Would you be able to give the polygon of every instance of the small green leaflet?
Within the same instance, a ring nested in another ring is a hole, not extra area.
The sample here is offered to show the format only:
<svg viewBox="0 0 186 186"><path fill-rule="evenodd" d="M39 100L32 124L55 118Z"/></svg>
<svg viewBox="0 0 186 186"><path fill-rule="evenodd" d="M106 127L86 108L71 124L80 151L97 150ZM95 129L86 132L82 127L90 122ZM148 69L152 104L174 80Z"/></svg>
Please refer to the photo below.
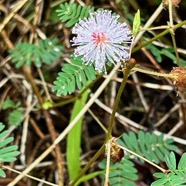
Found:
<svg viewBox="0 0 186 186"><path fill-rule="evenodd" d="M133 35L136 36L139 31L141 22L140 19L140 10L138 9L137 13L135 15L133 23Z"/></svg>

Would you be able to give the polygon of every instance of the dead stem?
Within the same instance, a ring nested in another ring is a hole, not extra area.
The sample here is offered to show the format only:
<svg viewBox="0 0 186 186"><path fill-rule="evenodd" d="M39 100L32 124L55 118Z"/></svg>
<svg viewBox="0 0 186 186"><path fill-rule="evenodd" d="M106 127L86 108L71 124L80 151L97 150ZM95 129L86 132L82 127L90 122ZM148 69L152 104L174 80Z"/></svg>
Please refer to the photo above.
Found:
<svg viewBox="0 0 186 186"><path fill-rule="evenodd" d="M38 100L39 104L42 109L43 106L43 99L36 84L35 83L34 78L33 78L29 67L23 66L22 69L26 78L31 85L34 92ZM63 186L63 168L62 163L63 161L59 146L57 145L56 144L55 150L57 161L56 163L57 165L59 177L59 186ZM43 110L43 113L45 117L48 129L51 135L53 142L57 137L57 135L55 131L54 125L50 117L50 115L48 111L47 110ZM15 48L13 44L4 30L1 33L2 36L4 40L8 47L8 48L12 49Z"/></svg>

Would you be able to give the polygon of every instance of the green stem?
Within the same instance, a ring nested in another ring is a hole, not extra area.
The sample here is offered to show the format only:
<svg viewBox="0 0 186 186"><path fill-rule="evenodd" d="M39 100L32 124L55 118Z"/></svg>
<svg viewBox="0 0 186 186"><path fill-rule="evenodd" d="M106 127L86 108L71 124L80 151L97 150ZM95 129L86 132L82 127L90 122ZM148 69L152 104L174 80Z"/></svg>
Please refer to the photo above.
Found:
<svg viewBox="0 0 186 186"><path fill-rule="evenodd" d="M131 69L127 68L126 68L124 72L124 77L121 84L117 94L115 102L111 116L109 124L108 133L107 132L106 143L112 136L112 131L115 118L115 114L118 108L118 107L122 93L123 93L123 90L127 82L128 77L130 73Z"/></svg>
<svg viewBox="0 0 186 186"><path fill-rule="evenodd" d="M180 58L178 52L176 43L175 34L173 28L174 27L173 20L173 12L172 5L173 7L172 0L168 0L169 6L169 19L170 23L168 23L168 24L170 28L170 32L172 39L173 46L176 56L178 66L181 66Z"/></svg>
<svg viewBox="0 0 186 186"><path fill-rule="evenodd" d="M71 98L70 98L66 100L64 100L60 102L56 103L52 103L52 108L64 106L64 105L74 102L79 98L77 97L73 97Z"/></svg>
<svg viewBox="0 0 186 186"><path fill-rule="evenodd" d="M168 29L167 29L159 34L153 38L144 43L139 46L135 47L132 51L132 53L136 52L137 51L151 43L156 40L169 33L170 31L169 27ZM181 27L182 26L186 24L186 20L183 21L183 22L176 24L173 28L173 30L177 30L176 29Z"/></svg>
<svg viewBox="0 0 186 186"><path fill-rule="evenodd" d="M105 142L101 147L96 153L89 161L85 167L81 170L79 174L76 178L77 179L75 179L68 185L70 186L74 186L76 183L85 173L90 167L92 163L94 163L104 151L105 149Z"/></svg>
<svg viewBox="0 0 186 186"><path fill-rule="evenodd" d="M90 159L86 166L82 169L76 179L75 179L68 185L70 186L74 186L76 183L85 173L90 167L92 163L96 161L97 158L99 158L99 156L103 153L105 149L105 145L107 142L112 136L112 134L111 136L114 121L115 117L115 113L116 113L121 96L124 88L127 82L128 77L132 68L131 69L129 64L128 66L125 70L124 73L124 77L117 94L116 99L112 113L110 120L108 131L105 143L104 143L94 156Z"/></svg>

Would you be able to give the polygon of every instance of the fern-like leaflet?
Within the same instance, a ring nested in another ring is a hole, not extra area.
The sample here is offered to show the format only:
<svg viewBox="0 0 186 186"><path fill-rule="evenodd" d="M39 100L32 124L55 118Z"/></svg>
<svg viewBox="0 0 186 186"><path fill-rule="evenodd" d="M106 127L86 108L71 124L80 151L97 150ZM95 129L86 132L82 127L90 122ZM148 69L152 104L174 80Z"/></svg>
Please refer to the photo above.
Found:
<svg viewBox="0 0 186 186"><path fill-rule="evenodd" d="M58 43L58 39L57 38L51 39L53 40L46 38L48 39L42 40L41 39L38 43L38 45L34 44L30 44L26 42L18 42L15 47L15 49L13 49L9 50L12 60L13 63L15 63L17 68L18 68L25 64L29 66L30 66L32 62L34 63L36 67L41 67L41 65L42 63L49 64L56 61L58 57L60 57L62 54L61 50L64 48L56 43Z"/></svg>
<svg viewBox="0 0 186 186"><path fill-rule="evenodd" d="M113 186L136 186L135 181L138 179L137 170L134 165L134 163L130 160L128 156L126 156L122 158L121 161L114 164L111 163L110 168L109 180L109 184ZM105 169L106 169L106 162L104 159L99 165L100 168Z"/></svg>
<svg viewBox="0 0 186 186"><path fill-rule="evenodd" d="M3 101L1 105L1 108L4 110L11 108L16 108L17 106L14 102L14 101L10 99L7 99ZM18 102L18 107L20 104L20 102Z"/></svg>
<svg viewBox="0 0 186 186"><path fill-rule="evenodd" d="M72 4L65 3L60 5L59 9L56 10L56 11L58 14L59 18L62 22L66 22L65 26L67 27L71 27L72 26L79 21L79 19L85 18L89 17L90 12L92 12L94 11L94 7L88 6L84 6L78 5L74 3Z"/></svg>
<svg viewBox="0 0 186 186"><path fill-rule="evenodd" d="M3 101L2 104L2 108L3 110L7 110L8 108L8 124L12 126L15 126L16 127L20 125L24 118L24 112L22 108L19 106L21 106L21 102L19 102L15 103L14 101L10 99L7 99Z"/></svg>
<svg viewBox="0 0 186 186"><path fill-rule="evenodd" d="M19 109L20 110L14 110L11 112L10 113L8 116L8 124L12 126L18 127L20 125L24 118L24 111Z"/></svg>
<svg viewBox="0 0 186 186"><path fill-rule="evenodd" d="M71 62L71 64L65 64L61 71L61 72L58 73L58 77L57 78L54 82L53 90L57 91L57 95L60 96L61 94L64 95L70 94L74 92L77 86L78 89L82 89L84 86L88 85L88 83L93 81L96 77L95 75L95 71L92 65L85 65L81 58L82 57L72 57Z"/></svg>
<svg viewBox="0 0 186 186"><path fill-rule="evenodd" d="M118 141L119 144L146 158L151 161L156 162L154 163L159 163L159 161L164 161L164 156L169 154L170 151L176 151L177 149L177 147L171 143L175 142L172 140L174 139L166 139L165 141L163 135L158 136L152 133L152 134L148 132L144 133L143 131L139 131L137 135L133 132L129 132L129 134L124 133Z"/></svg>
<svg viewBox="0 0 186 186"><path fill-rule="evenodd" d="M166 155L165 159L166 165L167 165L169 169L169 173L156 173L155 172L154 177L158 178L158 180L152 183L151 186L160 186L164 185L169 186L184 186L186 183L186 153L184 153L181 157L181 158L177 166L176 162L176 158L174 153L172 152L168 155L170 156Z"/></svg>
<svg viewBox="0 0 186 186"><path fill-rule="evenodd" d="M0 162L2 163L7 162L11 162L16 160L16 156L20 154L21 153L17 151L18 147L17 145L12 145L6 146L9 144L13 141L14 138L12 137L6 137L9 132L8 130L3 131L3 130L5 127L1 122L0 125ZM4 171L0 165L0 176L2 177L6 177L6 175Z"/></svg>

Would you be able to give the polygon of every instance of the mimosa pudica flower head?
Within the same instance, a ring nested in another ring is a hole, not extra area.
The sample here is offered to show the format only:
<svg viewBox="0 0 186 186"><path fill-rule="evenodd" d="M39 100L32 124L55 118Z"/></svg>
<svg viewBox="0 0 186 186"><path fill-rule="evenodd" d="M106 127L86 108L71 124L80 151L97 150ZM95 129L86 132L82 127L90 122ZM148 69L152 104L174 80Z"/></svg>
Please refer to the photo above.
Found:
<svg viewBox="0 0 186 186"><path fill-rule="evenodd" d="M99 73L103 71L103 69L106 74L106 65L109 61L115 65L123 60L125 61L130 58L130 45L132 41L132 33L125 22L124 23L118 22L119 15L112 15L110 10L99 10L96 12L90 13L90 17L85 19L80 20L72 29L72 33L78 35L72 39L72 46L77 46L74 53L75 56L81 56L84 63L88 65L93 63L96 69Z"/></svg>

